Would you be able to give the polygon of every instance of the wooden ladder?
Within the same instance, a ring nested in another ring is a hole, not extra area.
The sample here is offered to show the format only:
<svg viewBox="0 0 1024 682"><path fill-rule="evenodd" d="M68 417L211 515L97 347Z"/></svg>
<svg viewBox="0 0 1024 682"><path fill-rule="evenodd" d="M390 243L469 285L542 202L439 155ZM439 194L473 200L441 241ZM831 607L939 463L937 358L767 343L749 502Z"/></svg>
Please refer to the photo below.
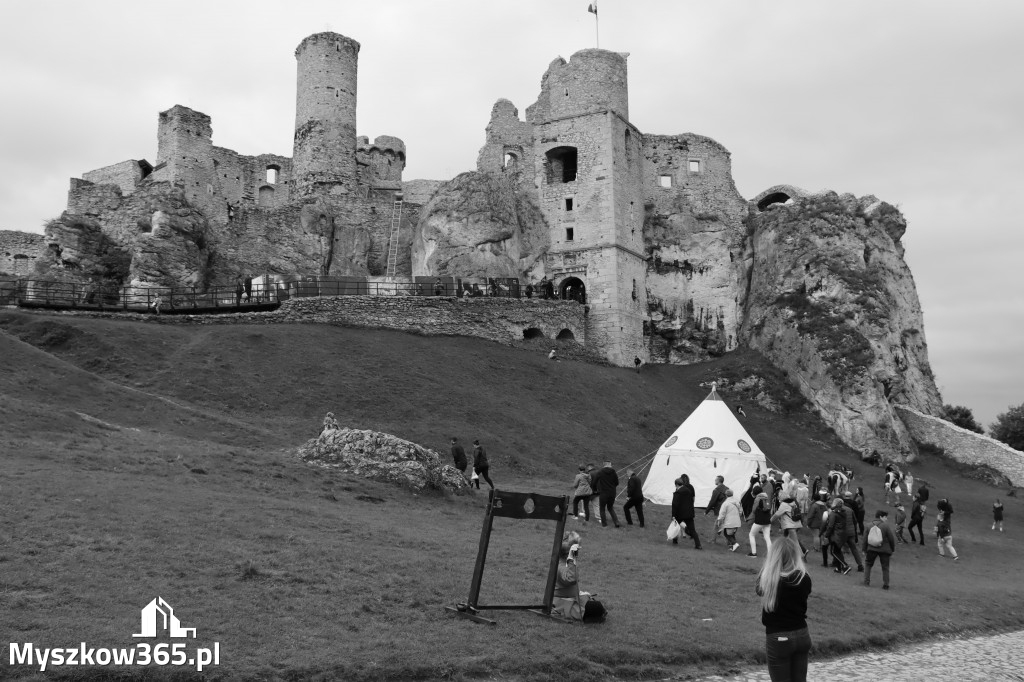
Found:
<svg viewBox="0 0 1024 682"><path fill-rule="evenodd" d="M399 231L403 207L403 199L401 194L396 194L394 202L391 223L386 271L386 276L390 278L395 277L396 273L398 243Z"/></svg>

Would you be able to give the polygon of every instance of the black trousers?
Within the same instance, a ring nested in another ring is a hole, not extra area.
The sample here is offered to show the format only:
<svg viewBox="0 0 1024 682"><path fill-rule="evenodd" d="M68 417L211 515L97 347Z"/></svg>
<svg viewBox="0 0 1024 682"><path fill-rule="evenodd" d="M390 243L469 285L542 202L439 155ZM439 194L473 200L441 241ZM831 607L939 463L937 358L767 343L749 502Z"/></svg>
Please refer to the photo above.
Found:
<svg viewBox="0 0 1024 682"><path fill-rule="evenodd" d="M911 543L917 541L914 534L914 529L916 525L920 536L920 544L924 545L923 534L923 518L915 520L911 518L910 524L908 528L911 539Z"/></svg>
<svg viewBox="0 0 1024 682"><path fill-rule="evenodd" d="M645 523L644 519L643 504L643 499L639 499L637 500L629 500L623 505L623 509L625 516L627 525L633 525L630 510L635 509L640 527L644 527Z"/></svg>
<svg viewBox="0 0 1024 682"><path fill-rule="evenodd" d="M488 472L489 468L488 464L483 466L473 468L480 478L483 478L490 486L493 490L494 486L493 483L489 477ZM479 480L476 485L479 489Z"/></svg>
<svg viewBox="0 0 1024 682"><path fill-rule="evenodd" d="M695 527L693 518L689 518L683 520L685 534L694 540L696 548L701 548L701 543L699 535Z"/></svg>
<svg viewBox="0 0 1024 682"><path fill-rule="evenodd" d="M599 509L602 526L607 526L606 517L606 508L615 527L620 526L614 507L615 496L613 492L610 494L603 494L599 496Z"/></svg>

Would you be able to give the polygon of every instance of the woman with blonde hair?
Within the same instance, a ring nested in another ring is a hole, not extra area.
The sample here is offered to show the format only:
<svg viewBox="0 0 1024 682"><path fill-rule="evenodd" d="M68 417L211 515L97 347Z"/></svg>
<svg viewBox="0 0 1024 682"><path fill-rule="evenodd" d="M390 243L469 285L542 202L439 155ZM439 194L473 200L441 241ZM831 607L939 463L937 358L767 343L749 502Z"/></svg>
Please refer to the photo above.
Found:
<svg viewBox="0 0 1024 682"><path fill-rule="evenodd" d="M772 682L806 682L811 641L806 622L807 599L812 590L811 578L807 573L801 550L793 537L783 537L772 543L757 578L757 594L761 596L762 620L766 630L766 654L769 674Z"/></svg>

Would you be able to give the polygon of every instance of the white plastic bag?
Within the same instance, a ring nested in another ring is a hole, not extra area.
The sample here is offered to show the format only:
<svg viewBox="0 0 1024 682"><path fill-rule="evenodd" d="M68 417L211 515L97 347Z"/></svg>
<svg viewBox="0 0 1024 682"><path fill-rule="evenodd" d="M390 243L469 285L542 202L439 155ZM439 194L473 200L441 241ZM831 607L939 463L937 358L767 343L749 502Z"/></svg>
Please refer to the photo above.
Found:
<svg viewBox="0 0 1024 682"><path fill-rule="evenodd" d="M666 532L667 538L670 541L678 538L681 533L681 529L678 521L673 518L671 523Z"/></svg>

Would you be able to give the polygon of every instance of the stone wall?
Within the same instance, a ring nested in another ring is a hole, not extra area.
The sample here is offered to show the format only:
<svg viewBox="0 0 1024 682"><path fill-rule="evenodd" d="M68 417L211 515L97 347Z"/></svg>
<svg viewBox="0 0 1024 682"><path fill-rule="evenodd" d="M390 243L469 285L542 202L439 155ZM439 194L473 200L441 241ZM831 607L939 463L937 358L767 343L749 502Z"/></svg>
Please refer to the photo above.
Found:
<svg viewBox="0 0 1024 682"><path fill-rule="evenodd" d="M47 252L47 244L44 235L17 231L0 230L0 275L17 276L27 276L33 271L35 262Z"/></svg>
<svg viewBox="0 0 1024 682"><path fill-rule="evenodd" d="M531 330L530 338L553 340L560 336L567 340L566 330L571 333L571 339L582 345L586 343L586 306L571 302L536 299L480 298L397 296L339 296L319 298L294 298L284 302L277 311L231 313L208 315L161 315L67 311L62 314L113 319L127 319L166 324L330 324L362 328L387 329L430 336L464 336L484 339L508 345L525 340L527 330Z"/></svg>
<svg viewBox="0 0 1024 682"><path fill-rule="evenodd" d="M121 188L122 194L129 194L133 192L144 176L143 168L138 160L128 160L84 173L82 179L97 184L114 184Z"/></svg>
<svg viewBox="0 0 1024 682"><path fill-rule="evenodd" d="M528 107L526 116L530 123L537 124L554 119L610 109L628 121L628 84L626 54L597 49L584 49L573 54L568 62L560 57L552 61L542 78L541 91L535 104Z"/></svg>
<svg viewBox="0 0 1024 682"><path fill-rule="evenodd" d="M914 440L920 445L928 445L943 450L945 455L961 463L972 465L984 465L998 471L1009 478L1013 486L1024 486L1024 453L990 437L961 428L945 420L925 414L907 406L896 405L896 411Z"/></svg>
<svg viewBox="0 0 1024 682"><path fill-rule="evenodd" d="M522 177L529 179L533 174L531 165L533 158L533 126L519 119L518 110L511 101L501 98L493 105L490 119L485 130L486 140L478 155L477 170L481 172L495 172L507 170L511 172L520 173Z"/></svg>

